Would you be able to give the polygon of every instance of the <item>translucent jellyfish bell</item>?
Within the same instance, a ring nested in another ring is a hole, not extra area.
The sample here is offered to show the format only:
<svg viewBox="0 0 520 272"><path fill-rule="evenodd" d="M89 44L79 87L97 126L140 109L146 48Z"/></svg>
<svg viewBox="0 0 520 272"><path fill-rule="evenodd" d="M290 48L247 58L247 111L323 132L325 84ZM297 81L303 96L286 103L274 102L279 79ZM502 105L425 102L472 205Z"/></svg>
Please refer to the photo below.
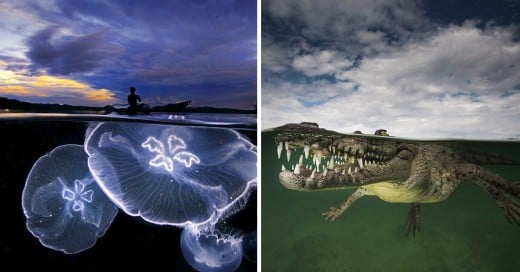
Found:
<svg viewBox="0 0 520 272"><path fill-rule="evenodd" d="M88 158L84 151L83 146L70 144L57 147L49 153L39 158L33 166L28 176L22 195L22 207L27 220L26 224L28 229L44 246L70 254L85 250L93 246L99 237L102 237L110 225L117 213L117 207L110 201L99 187L90 173L87 163Z"/></svg>
<svg viewBox="0 0 520 272"><path fill-rule="evenodd" d="M232 235L223 233L212 228L199 230L195 227L187 227L183 229L181 236L181 249L184 257L191 266L198 271L218 272L235 271L239 266L242 260L242 237L236 237Z"/></svg>
<svg viewBox="0 0 520 272"><path fill-rule="evenodd" d="M257 234L256 230L248 233L244 234L242 238L243 250L243 254L246 259L252 262L256 263L257 259Z"/></svg>
<svg viewBox="0 0 520 272"><path fill-rule="evenodd" d="M182 226L190 224L202 224L215 223L222 217L240 210L246 201L251 189L256 185L256 147L235 131L230 129L202 127L171 126L136 123L99 123L93 125L88 129L85 142L85 149L89 156L89 166L98 183L109 197L123 210L130 215L139 216L152 223Z"/></svg>

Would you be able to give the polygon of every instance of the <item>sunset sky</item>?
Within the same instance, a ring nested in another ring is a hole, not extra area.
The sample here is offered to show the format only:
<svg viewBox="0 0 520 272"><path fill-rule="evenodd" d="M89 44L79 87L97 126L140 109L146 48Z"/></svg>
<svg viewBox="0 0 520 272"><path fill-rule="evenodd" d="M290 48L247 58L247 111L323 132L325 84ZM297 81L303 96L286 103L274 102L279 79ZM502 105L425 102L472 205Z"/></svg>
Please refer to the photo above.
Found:
<svg viewBox="0 0 520 272"><path fill-rule="evenodd" d="M405 137L438 138L453 137L501 139L520 136L520 2L507 0L471 0L465 1L409 0L324 0L320 1L302 0L290 0L282 1L264 0L261 5L262 101L262 129L270 128L289 123L312 121L327 129L350 133L358 129L369 134L380 128L387 129L391 135Z"/></svg>
<svg viewBox="0 0 520 272"><path fill-rule="evenodd" d="M256 1L172 1L168 0L148 1L91 1L43 0L36 1L11 0L0 3L0 96L33 102L104 106L110 104L125 103L130 86L135 86L144 103L156 105L192 100L192 106L211 106L250 109L256 104L257 86L257 5Z"/></svg>

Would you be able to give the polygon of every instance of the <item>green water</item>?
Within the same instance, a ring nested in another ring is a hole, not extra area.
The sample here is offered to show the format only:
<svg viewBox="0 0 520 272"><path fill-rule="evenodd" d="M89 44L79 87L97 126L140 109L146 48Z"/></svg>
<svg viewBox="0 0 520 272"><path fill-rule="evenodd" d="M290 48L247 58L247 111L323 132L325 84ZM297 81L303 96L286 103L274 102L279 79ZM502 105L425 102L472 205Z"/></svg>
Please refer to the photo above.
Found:
<svg viewBox="0 0 520 272"><path fill-rule="evenodd" d="M502 212L488 194L476 184L467 183L462 186L444 202L421 205L421 232L414 237L406 237L403 224L409 209L409 204L386 203L373 196L367 196L360 199L333 223L323 222L321 213L329 210L330 206L337 206L352 193L354 189L312 192L300 192L286 189L278 181L278 175L281 165L277 158L273 132L262 132L262 178L261 182L262 198L262 228L261 263L262 271L481 271L520 271L520 226L508 223ZM520 181L520 165L512 166L492 166L486 167L510 181ZM489 145L479 149L494 149L518 160L520 153L520 147L517 141L514 145ZM467 148L474 143L459 143Z"/></svg>

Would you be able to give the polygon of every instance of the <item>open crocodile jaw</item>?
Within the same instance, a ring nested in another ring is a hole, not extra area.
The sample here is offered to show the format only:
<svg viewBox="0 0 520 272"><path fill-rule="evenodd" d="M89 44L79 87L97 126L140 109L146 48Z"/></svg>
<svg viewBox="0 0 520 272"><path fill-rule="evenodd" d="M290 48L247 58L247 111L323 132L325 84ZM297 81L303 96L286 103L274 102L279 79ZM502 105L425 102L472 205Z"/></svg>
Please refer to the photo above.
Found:
<svg viewBox="0 0 520 272"><path fill-rule="evenodd" d="M279 179L282 185L289 189L304 191L311 191L323 189L345 188L369 184L369 182L362 181L358 176L356 181L356 173L352 173L348 175L333 172L325 170L321 172L313 172L305 168L300 169L300 174L295 174L294 171L288 170L282 170L279 174Z"/></svg>
<svg viewBox="0 0 520 272"><path fill-rule="evenodd" d="M292 141L277 142L277 150L278 158L282 160L282 153L285 154L286 163L290 165L288 170L282 163L282 169L279 175L279 179L282 185L289 189L295 190L308 191L323 189L345 188L365 185L377 182L372 176L371 171L379 172L386 164L391 163L392 155L376 147L368 145L365 139L361 139L357 144L347 145L343 144L330 145L326 148L322 148L319 144L306 145L301 141L290 142ZM294 162L295 156L299 156L298 162Z"/></svg>

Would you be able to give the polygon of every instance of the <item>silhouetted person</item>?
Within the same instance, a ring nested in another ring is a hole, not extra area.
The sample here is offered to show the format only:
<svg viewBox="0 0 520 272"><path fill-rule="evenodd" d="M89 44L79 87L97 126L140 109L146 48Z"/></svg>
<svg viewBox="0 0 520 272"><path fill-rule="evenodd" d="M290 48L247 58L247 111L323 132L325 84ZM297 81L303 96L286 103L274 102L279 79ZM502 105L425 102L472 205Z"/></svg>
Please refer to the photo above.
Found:
<svg viewBox="0 0 520 272"><path fill-rule="evenodd" d="M130 87L130 93L128 96L128 100L129 108L128 106L129 113L136 113L138 109L138 100L139 102L141 101L141 97L140 96L135 94L136 89L134 88L136 87Z"/></svg>

